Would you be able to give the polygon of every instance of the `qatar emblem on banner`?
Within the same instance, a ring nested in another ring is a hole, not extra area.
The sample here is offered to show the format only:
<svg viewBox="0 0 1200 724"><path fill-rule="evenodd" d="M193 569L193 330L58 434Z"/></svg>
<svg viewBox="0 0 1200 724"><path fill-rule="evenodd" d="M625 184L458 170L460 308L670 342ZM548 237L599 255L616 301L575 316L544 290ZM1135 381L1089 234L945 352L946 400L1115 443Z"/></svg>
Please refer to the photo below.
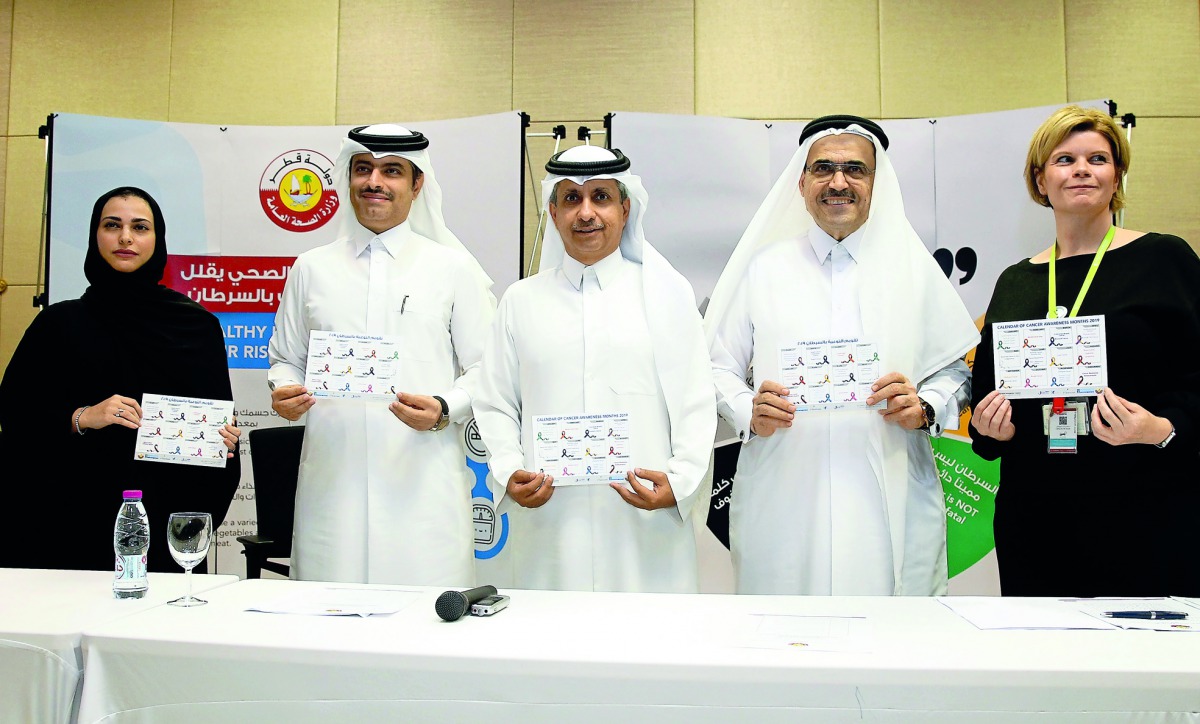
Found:
<svg viewBox="0 0 1200 724"><path fill-rule="evenodd" d="M265 213L278 226L291 232L307 232L320 228L332 219L340 204L332 178L334 163L321 153L307 149L294 149L279 155L264 170L260 183L260 202Z"/></svg>

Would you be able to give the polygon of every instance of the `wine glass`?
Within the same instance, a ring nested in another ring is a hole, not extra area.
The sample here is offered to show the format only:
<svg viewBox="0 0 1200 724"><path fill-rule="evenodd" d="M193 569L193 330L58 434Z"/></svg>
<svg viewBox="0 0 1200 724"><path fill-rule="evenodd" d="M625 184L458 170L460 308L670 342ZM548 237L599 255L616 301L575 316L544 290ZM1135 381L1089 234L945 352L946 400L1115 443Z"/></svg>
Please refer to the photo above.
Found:
<svg viewBox="0 0 1200 724"><path fill-rule="evenodd" d="M168 523L168 539L171 555L179 565L185 569L187 585L187 595L167 603L172 605L188 607L203 605L208 602L192 596L192 570L207 554L211 542L212 522L210 513L191 512L171 513Z"/></svg>

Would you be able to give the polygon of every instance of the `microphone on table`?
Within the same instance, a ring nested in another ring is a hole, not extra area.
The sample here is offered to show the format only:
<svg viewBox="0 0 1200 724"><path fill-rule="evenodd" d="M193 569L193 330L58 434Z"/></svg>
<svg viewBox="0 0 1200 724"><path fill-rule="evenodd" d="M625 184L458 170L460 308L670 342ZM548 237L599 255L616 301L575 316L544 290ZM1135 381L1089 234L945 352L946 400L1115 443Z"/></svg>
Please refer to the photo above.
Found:
<svg viewBox="0 0 1200 724"><path fill-rule="evenodd" d="M455 621L463 617L469 612L472 605L487 597L497 595L497 589L489 584L464 591L446 591L438 597L435 603L435 611L444 621Z"/></svg>

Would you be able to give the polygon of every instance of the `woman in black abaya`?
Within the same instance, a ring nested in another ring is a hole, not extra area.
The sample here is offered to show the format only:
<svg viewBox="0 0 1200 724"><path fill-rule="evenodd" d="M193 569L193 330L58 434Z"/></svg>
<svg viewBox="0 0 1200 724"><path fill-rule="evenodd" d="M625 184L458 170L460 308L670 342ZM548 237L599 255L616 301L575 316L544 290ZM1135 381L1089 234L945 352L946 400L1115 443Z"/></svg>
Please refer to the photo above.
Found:
<svg viewBox="0 0 1200 724"><path fill-rule="evenodd" d="M0 382L0 427L5 435L10 502L7 542L0 546L0 566L34 568L113 569L113 527L124 489L141 489L150 524L149 571L178 571L166 543L167 519L171 512L211 512L214 526L222 522L240 481L240 461L235 451L239 432L232 424L221 430L229 456L225 468L134 461L134 450L143 393L226 400L233 400L220 325L216 317L183 295L159 284L167 262L166 225L156 200L140 189L125 186L102 195L94 204L84 270L90 285L80 299L54 303L38 314L22 338Z"/></svg>

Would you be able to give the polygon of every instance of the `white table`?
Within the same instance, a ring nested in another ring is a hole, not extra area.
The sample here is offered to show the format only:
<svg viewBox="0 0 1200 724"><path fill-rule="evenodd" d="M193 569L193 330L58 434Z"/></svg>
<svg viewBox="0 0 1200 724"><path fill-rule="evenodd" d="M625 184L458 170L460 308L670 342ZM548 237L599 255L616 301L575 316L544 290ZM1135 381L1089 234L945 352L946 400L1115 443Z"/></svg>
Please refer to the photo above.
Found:
<svg viewBox="0 0 1200 724"><path fill-rule="evenodd" d="M83 666L80 645L84 628L141 612L184 594L184 574L150 573L148 595L141 599L115 600L112 593L113 572L88 571L10 569L0 568L0 722L67 722L72 720ZM194 575L194 591L205 591L238 581L234 575Z"/></svg>
<svg viewBox="0 0 1200 724"><path fill-rule="evenodd" d="M244 609L313 583L250 579L209 593L210 605L197 609L161 607L87 629L83 641L88 665L80 713L82 723L253 721L299 723L328 721L639 722L1008 722L1200 721L1200 634L1123 631L979 631L933 599L698 596L511 591L512 606L495 616L442 623L432 609L438 590L425 589L419 601L392 616L361 619L249 613ZM868 653L749 648L741 646L760 614L865 615L874 629Z"/></svg>

